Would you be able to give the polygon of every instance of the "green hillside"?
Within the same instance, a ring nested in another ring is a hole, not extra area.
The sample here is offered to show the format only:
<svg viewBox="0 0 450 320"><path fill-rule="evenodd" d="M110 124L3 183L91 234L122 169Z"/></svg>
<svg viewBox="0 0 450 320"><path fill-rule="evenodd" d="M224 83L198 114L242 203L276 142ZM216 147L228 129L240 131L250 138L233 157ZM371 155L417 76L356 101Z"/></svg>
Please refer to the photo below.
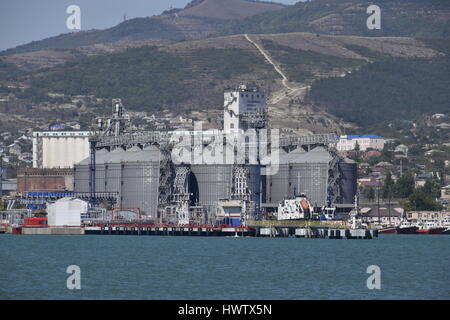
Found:
<svg viewBox="0 0 450 320"><path fill-rule="evenodd" d="M32 88L25 91L25 97L33 100L42 101L42 92L62 93L68 95L94 95L100 98L108 98L121 97L128 106L133 109L150 111L159 110L164 107L173 107L179 103L184 102L206 86L214 86L215 82L223 81L249 73L270 73L273 78L272 70L262 58L240 49L199 49L192 52L188 59L174 54L161 51L154 47L142 47L127 50L121 53L85 58L58 66L42 76L36 77L32 82Z"/></svg>
<svg viewBox="0 0 450 320"><path fill-rule="evenodd" d="M366 26L367 15L366 10L374 1L364 0L312 0L295 4L278 10L256 14L244 19L231 20L227 19L213 19L207 15L212 12L205 12L199 16L182 15L183 10L175 9L168 11L161 15L152 17L131 19L105 30L94 30L68 33L33 42L6 50L1 54L10 54L52 49L66 49L102 43L109 43L121 40L164 39L177 40L198 39L220 35L285 33L294 32L308 32L322 34L372 36L433 37L437 38L450 37L450 1L436 0L380 0L375 2L382 9L382 30L368 30ZM187 5L185 10L197 6L203 2L199 0ZM254 5L256 11L261 1L251 1Z"/></svg>
<svg viewBox="0 0 450 320"><path fill-rule="evenodd" d="M293 48L277 44L270 40L261 40L264 47L281 66L286 72L289 80L299 82L307 82L314 81L317 76L323 73L328 73L334 70L338 70L344 68L352 68L361 65L364 61L355 59L341 58L316 52L301 50L297 50Z"/></svg>
<svg viewBox="0 0 450 320"><path fill-rule="evenodd" d="M261 34L297 32L307 32L338 35L380 36L429 37L441 38L450 36L450 1L434 0L380 0L375 2L380 8L382 13L381 30L367 30L366 21L369 16L366 12L367 7L375 3L367 0L314 0L305 2L299 2L293 6L274 12L268 12L239 21L231 21L221 28L218 35L227 35L244 33Z"/></svg>
<svg viewBox="0 0 450 320"><path fill-rule="evenodd" d="M67 33L22 45L6 50L1 54L12 54L51 49L68 49L91 45L99 43L111 43L125 38L128 40L139 40L151 38L180 39L184 38L183 34L174 26L165 24L155 19L147 18L136 18L124 22L114 27L103 30L95 30Z"/></svg>
<svg viewBox="0 0 450 320"><path fill-rule="evenodd" d="M379 61L365 66L343 78L330 78L319 80L313 84L308 98L315 104L322 106L329 112L343 119L357 124L366 128L381 128L390 121L399 119L410 120L418 117L423 114L446 113L450 110L450 58L447 56L431 60L419 59L391 59Z"/></svg>

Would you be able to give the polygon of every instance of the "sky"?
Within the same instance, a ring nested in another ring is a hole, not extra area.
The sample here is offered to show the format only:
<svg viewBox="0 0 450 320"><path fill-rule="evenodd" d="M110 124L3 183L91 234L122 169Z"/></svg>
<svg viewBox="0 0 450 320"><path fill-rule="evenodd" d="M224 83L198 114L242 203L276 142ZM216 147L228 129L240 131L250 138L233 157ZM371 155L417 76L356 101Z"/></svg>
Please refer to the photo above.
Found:
<svg viewBox="0 0 450 320"><path fill-rule="evenodd" d="M30 0L0 0L0 51L38 40L72 31L67 29L66 22L70 14L65 13L69 5L78 5L81 10L81 30L100 29L108 28L121 23L126 15L127 19L157 15L171 8L182 8L191 0ZM275 2L287 4L294 4L300 0L276 0Z"/></svg>

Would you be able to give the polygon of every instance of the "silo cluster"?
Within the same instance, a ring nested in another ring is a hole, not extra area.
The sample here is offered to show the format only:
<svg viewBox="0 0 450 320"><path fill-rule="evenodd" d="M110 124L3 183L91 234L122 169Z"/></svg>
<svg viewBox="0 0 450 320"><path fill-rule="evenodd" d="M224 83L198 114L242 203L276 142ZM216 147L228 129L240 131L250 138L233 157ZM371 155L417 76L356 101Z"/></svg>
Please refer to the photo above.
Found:
<svg viewBox="0 0 450 320"><path fill-rule="evenodd" d="M96 153L96 161L95 188L96 193L112 193L117 195L117 205L121 207L138 207L145 213L155 219L158 206L158 191L161 154L158 148L154 146L150 146L143 149L136 147L126 150L120 149L116 149L110 152L105 149L98 150ZM75 179L74 188L75 192L84 193L90 192L90 158L88 158L75 165Z"/></svg>
<svg viewBox="0 0 450 320"><path fill-rule="evenodd" d="M97 150L96 155L96 193L117 193L118 206L125 207L138 207L146 214L155 218L159 207L158 199L162 154L156 146L150 146L143 149L133 147L127 150L120 148L109 151L105 149ZM249 200L254 202L259 196L261 203L277 204L287 198L291 198L304 193L313 206L323 207L327 205L327 195L329 188L330 165L332 157L325 147L316 147L307 152L300 146L289 152L280 149L279 168L275 175L262 176L257 180L258 165L244 165L248 172L248 182ZM189 166L191 172L188 179L189 191L195 194L195 202L190 205L202 206L209 212L213 212L219 200L231 198L233 182L233 164L193 164ZM338 163L338 169L340 171L338 203L352 203L356 192L356 163L348 159L341 159ZM89 193L90 189L90 159L87 158L75 166L75 192Z"/></svg>

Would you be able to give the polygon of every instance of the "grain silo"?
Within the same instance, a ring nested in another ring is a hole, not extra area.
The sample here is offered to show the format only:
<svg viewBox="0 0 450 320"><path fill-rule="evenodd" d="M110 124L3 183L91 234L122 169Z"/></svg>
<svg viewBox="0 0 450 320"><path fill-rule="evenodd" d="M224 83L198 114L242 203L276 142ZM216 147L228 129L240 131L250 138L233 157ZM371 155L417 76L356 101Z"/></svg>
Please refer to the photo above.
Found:
<svg viewBox="0 0 450 320"><path fill-rule="evenodd" d="M153 218L156 218L158 203L159 171L161 156L160 150L154 146L149 146L138 152L132 151L126 158L122 160L123 169L122 173L121 200L121 207L139 207L144 213Z"/></svg>
<svg viewBox="0 0 450 320"><path fill-rule="evenodd" d="M289 179L289 165L286 158L287 154L283 149L280 149L279 154L279 166L277 174L266 176L266 187L267 185L266 199L268 203L277 203L281 201L286 197L288 197L289 193L288 183Z"/></svg>
<svg viewBox="0 0 450 320"><path fill-rule="evenodd" d="M328 181L328 173L331 157L328 151L322 147L318 147L308 152L304 151L302 147L297 147L296 149L284 155L280 156L280 165L279 172L275 175L267 177L268 184L267 187L267 201L273 203L279 202L288 197L293 197L297 194L302 193L306 194L310 201L314 205L321 206L326 205Z"/></svg>
<svg viewBox="0 0 450 320"><path fill-rule="evenodd" d="M142 150L136 147L126 150L119 148L109 152L104 149L97 151L96 156L96 193L108 193L117 195L117 206L124 207L136 207L141 208L142 212L152 217L156 216L158 204L159 168L161 157L159 149L153 145ZM84 193L90 193L89 181L90 177L90 157L75 165L75 192Z"/></svg>
<svg viewBox="0 0 450 320"><path fill-rule="evenodd" d="M316 147L316 148L306 153L301 153L297 154L292 152L287 155L290 169L289 176L289 195L292 197L299 193L306 194L311 204L315 206L322 206L326 205L328 182L328 173L331 157L328 151L322 147Z"/></svg>
<svg viewBox="0 0 450 320"><path fill-rule="evenodd" d="M199 201L201 205L211 208L216 205L219 199L229 198L230 197L233 169L233 165L221 164L217 164L213 165L192 165L191 170L195 176L197 182L199 194Z"/></svg>
<svg viewBox="0 0 450 320"><path fill-rule="evenodd" d="M74 191L78 193L90 193L90 159L89 157L74 165ZM100 168L100 167L104 168L104 163L109 156L109 152L105 149L101 149L96 152L96 164L97 164L96 168ZM96 183L100 181L104 182L101 178L97 179L96 177Z"/></svg>

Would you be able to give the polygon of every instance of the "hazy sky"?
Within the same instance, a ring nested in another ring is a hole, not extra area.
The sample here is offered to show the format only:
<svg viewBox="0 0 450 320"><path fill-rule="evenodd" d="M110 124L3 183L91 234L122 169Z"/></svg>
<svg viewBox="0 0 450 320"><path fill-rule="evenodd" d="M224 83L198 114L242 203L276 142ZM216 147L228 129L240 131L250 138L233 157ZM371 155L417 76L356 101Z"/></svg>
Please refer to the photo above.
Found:
<svg viewBox="0 0 450 320"><path fill-rule="evenodd" d="M81 30L98 29L102 29L111 27L123 21L124 14L129 18L157 15L163 11L169 9L171 5L175 8L182 8L191 0L0 0L0 51L33 41L41 40L48 37L70 32L66 27L66 21L69 15L66 12L67 7L71 5L78 5L81 10ZM294 4L300 0L277 0L276 2L287 4Z"/></svg>

